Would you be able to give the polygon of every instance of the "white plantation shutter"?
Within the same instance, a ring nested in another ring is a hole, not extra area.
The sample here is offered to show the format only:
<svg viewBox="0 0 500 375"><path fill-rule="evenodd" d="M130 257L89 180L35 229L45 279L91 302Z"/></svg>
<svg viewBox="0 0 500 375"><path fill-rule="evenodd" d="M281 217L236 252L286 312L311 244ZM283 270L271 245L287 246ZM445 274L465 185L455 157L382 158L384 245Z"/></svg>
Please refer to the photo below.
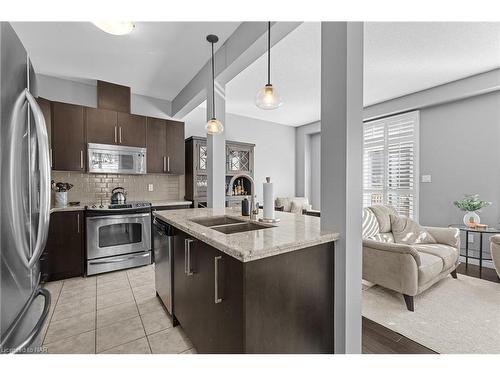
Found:
<svg viewBox="0 0 500 375"><path fill-rule="evenodd" d="M387 204L392 206L402 215L417 219L418 203L418 151L419 113L417 111L389 117L383 119L366 122L364 126L363 171L363 203L364 207L376 204Z"/></svg>

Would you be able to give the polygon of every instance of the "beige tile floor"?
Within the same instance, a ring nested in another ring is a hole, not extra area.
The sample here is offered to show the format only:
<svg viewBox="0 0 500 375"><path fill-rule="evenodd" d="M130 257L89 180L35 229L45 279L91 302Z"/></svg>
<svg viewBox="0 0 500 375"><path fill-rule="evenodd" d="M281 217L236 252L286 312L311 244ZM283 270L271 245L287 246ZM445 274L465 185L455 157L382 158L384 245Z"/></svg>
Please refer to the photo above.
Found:
<svg viewBox="0 0 500 375"><path fill-rule="evenodd" d="M49 318L42 333L44 337L43 345L49 353L84 354L104 353L123 354L152 354L196 353L195 349L180 327L172 327L171 320L160 301L156 295L154 283L154 265L83 278L76 278L48 283L44 285L52 294L52 303Z"/></svg>

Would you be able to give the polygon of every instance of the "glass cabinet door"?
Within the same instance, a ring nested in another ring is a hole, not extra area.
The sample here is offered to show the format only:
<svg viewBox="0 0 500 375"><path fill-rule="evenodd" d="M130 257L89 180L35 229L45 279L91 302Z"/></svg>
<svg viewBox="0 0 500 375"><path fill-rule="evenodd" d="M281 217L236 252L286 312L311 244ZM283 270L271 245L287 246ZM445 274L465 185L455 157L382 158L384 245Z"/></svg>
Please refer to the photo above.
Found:
<svg viewBox="0 0 500 375"><path fill-rule="evenodd" d="M207 148L206 144L202 144L200 142L197 146L197 169L200 171L206 171L207 167Z"/></svg>
<svg viewBox="0 0 500 375"><path fill-rule="evenodd" d="M231 174L244 172L251 173L252 166L251 165L251 153L250 149L236 148L237 147L228 146L227 149L226 161L227 167L227 173Z"/></svg>

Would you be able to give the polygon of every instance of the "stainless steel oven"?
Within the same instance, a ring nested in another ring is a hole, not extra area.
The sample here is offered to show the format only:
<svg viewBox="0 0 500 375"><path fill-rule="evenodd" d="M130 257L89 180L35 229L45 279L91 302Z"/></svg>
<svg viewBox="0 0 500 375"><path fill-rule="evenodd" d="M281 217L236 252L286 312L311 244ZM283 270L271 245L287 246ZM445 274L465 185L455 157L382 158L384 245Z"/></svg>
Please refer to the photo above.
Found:
<svg viewBox="0 0 500 375"><path fill-rule="evenodd" d="M139 203L113 205L97 208L88 208L86 221L87 231L87 274L90 275L143 265L151 264L151 209L149 203Z"/></svg>
<svg viewBox="0 0 500 375"><path fill-rule="evenodd" d="M103 144L89 143L88 146L88 173L109 173L132 174L146 174L146 148L133 147Z"/></svg>

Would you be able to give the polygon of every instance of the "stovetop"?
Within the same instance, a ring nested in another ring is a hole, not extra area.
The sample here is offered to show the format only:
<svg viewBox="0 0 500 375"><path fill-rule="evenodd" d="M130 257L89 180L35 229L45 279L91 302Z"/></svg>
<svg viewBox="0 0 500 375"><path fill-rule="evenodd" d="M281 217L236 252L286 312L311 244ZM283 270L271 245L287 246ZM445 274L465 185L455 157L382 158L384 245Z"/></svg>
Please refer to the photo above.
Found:
<svg viewBox="0 0 500 375"><path fill-rule="evenodd" d="M108 204L94 203L86 207L87 210L103 211L108 210L118 211L123 210L129 210L150 208L152 203L143 201L133 201L129 202L115 204Z"/></svg>

